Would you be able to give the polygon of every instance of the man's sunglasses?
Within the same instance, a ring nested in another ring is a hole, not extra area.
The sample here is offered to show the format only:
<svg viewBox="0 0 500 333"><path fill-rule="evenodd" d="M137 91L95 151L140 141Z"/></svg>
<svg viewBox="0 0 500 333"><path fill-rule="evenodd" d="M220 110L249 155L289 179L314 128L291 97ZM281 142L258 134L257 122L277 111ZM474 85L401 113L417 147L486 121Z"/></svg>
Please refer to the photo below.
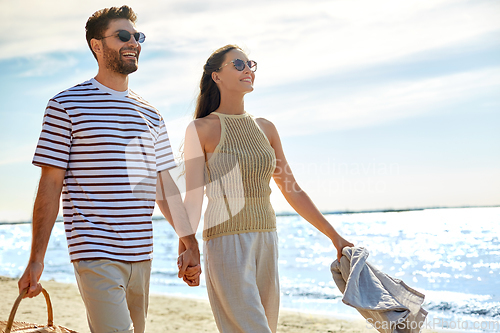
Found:
<svg viewBox="0 0 500 333"><path fill-rule="evenodd" d="M234 67L239 71L243 71L245 68L245 66L248 66L251 71L254 72L257 70L257 64L256 62L252 60L246 61L246 62L240 59L235 59L230 62L223 65L217 70L219 70L226 66L230 63L233 63Z"/></svg>
<svg viewBox="0 0 500 333"><path fill-rule="evenodd" d="M134 36L135 40L140 43L144 42L146 37L145 37L144 33L140 32L137 32L133 34L126 30L120 30L119 29L118 34L114 34L109 36L102 37L101 39L116 36L123 42L128 42L131 38L131 36Z"/></svg>

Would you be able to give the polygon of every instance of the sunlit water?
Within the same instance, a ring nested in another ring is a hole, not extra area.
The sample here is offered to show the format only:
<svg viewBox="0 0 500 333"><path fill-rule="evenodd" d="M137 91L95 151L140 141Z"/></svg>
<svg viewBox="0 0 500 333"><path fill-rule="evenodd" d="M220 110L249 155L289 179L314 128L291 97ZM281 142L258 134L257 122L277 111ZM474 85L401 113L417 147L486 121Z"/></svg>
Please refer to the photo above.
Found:
<svg viewBox="0 0 500 333"><path fill-rule="evenodd" d="M368 261L386 273L405 282L426 295L425 309L429 311L428 320L441 320L442 328L458 321L500 322L500 208L464 208L460 209L434 209L393 213L376 213L327 215L328 220L349 240L357 245L367 248L370 253ZM341 302L342 296L332 279L330 266L336 256L335 249L327 238L298 216L277 217L279 241L279 261L282 307L340 317L354 317L361 318L357 312ZM190 288L177 278L177 237L168 223L163 220L154 221L154 253L151 292L202 298L207 298L204 276L200 287ZM0 275L19 277L23 271L29 255L31 233L30 224L0 225ZM42 279L75 283L72 266L69 261L62 222L55 224L46 257L46 264ZM499 324L494 331L500 331Z"/></svg>

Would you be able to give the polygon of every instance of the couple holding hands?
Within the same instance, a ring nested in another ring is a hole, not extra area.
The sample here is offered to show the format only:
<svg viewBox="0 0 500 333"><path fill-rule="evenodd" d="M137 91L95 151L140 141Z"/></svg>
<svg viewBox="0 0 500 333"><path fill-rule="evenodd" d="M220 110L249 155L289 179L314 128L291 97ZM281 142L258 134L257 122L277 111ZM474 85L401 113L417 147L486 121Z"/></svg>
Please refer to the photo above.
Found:
<svg viewBox="0 0 500 333"><path fill-rule="evenodd" d="M183 200L168 170L176 167L164 120L157 110L128 87L128 75L138 69L138 58L146 35L136 30L136 14L129 6L100 9L88 19L86 26L87 42L98 64L98 74L93 78L66 90L50 99L45 112L42 130L32 163L42 170L33 213L33 235L29 263L19 282L20 291L28 287L27 297L35 297L41 290L40 279L50 234L59 210L59 203L62 192L64 222L69 251L79 289L86 308L91 332L145 332L153 243L151 216L156 202L166 219L171 223L179 237L179 274L189 286L198 286L201 272L199 249L195 235L202 213L203 195L208 197L203 229L204 267L208 295L218 329L222 332L276 332L279 306L278 249L275 214L270 202L270 181L272 177L293 209L331 240L340 259L342 247L354 246L338 234L296 182L284 155L279 135L273 123L263 118L255 118L244 110L244 96L252 91L257 65L236 45L226 45L213 52L204 65L194 117L187 129L184 144L186 194Z"/></svg>

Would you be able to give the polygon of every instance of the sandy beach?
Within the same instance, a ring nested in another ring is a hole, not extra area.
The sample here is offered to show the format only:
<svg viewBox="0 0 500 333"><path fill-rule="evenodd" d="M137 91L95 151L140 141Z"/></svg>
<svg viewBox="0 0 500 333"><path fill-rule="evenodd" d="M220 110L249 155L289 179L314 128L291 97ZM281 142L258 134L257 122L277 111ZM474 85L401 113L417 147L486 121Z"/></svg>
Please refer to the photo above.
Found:
<svg viewBox="0 0 500 333"><path fill-rule="evenodd" d="M161 295L151 295L148 317L147 332L218 332L208 301L178 298ZM42 281L42 285L50 294L54 310L54 321L56 325L61 325L80 332L89 332L86 319L85 309L76 285L47 281ZM281 310L280 315L278 332L296 333L329 332L347 332L351 333L368 332L376 333L376 330L366 328L363 320L341 320L308 314ZM24 299L21 303L14 320L45 324L47 319L45 302L43 296L41 295L32 299ZM0 277L0 286L1 294L4 300L0 305L0 320L7 320L12 306L18 294L17 280L6 277Z"/></svg>

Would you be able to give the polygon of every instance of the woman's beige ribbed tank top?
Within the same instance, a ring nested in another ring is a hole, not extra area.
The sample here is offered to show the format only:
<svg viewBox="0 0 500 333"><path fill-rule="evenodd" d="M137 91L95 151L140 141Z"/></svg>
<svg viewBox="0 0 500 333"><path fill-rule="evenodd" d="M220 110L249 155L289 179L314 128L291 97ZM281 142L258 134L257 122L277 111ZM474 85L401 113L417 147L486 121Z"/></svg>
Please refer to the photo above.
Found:
<svg viewBox="0 0 500 333"><path fill-rule="evenodd" d="M276 230L276 217L270 202L270 195L271 191L269 183L276 166L275 153L266 136L250 114L230 115L212 112L220 118L221 130L220 140L213 154L205 164L205 176L206 194L208 198L208 205L204 215L204 224L203 239L208 240L219 236L242 233L272 231Z"/></svg>

